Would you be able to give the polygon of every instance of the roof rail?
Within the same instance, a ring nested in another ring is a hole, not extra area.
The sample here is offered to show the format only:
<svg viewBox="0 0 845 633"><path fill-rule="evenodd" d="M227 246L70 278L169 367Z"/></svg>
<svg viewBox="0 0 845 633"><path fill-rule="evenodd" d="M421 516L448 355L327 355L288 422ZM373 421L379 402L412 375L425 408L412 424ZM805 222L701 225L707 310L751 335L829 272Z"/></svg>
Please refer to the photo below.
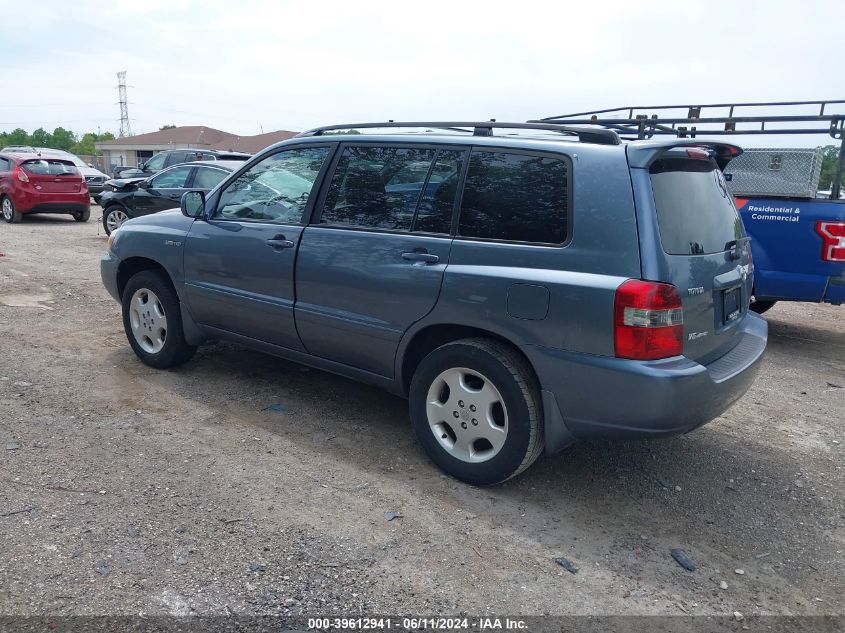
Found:
<svg viewBox="0 0 845 633"><path fill-rule="evenodd" d="M542 130L560 133L569 136L577 136L580 142L609 145L617 145L621 143L619 136L615 131L608 129L571 126L560 123L543 121L522 123L487 121L479 122L453 121L441 122L397 122L392 120L385 122L376 122L322 126L300 133L298 137L318 136L331 131L385 128L425 128L458 132L471 133L475 136L492 136L492 129L513 129Z"/></svg>

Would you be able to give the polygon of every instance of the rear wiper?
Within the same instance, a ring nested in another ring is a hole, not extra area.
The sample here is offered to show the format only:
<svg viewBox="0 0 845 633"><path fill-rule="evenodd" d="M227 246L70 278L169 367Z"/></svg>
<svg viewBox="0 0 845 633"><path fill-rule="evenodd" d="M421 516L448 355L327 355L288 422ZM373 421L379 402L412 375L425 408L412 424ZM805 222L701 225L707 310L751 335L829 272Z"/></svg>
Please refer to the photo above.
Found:
<svg viewBox="0 0 845 633"><path fill-rule="evenodd" d="M726 251L730 251L729 256L731 260L736 260L741 258L740 245L749 239L748 237L741 238L729 241L725 244L724 249Z"/></svg>

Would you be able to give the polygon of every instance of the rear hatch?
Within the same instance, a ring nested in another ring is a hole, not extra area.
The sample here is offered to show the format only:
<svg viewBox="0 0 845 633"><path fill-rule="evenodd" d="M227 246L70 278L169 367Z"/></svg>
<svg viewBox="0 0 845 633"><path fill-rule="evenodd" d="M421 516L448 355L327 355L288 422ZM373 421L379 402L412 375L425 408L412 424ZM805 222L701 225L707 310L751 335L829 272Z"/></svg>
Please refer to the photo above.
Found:
<svg viewBox="0 0 845 633"><path fill-rule="evenodd" d="M739 153L739 149L728 146L690 147L685 146L656 152L647 166L648 178L652 194L660 247L655 255L657 262L653 268L654 280L674 285L679 291L683 308L683 354L704 365L727 352L738 342L740 325L747 316L753 278L750 245L741 220L720 168L726 164L725 149L734 154Z"/></svg>
<svg viewBox="0 0 845 633"><path fill-rule="evenodd" d="M69 160L50 158L42 158L24 161L21 166L28 176L30 181L37 190L46 193L77 193L81 191L83 181L83 177L76 166Z"/></svg>

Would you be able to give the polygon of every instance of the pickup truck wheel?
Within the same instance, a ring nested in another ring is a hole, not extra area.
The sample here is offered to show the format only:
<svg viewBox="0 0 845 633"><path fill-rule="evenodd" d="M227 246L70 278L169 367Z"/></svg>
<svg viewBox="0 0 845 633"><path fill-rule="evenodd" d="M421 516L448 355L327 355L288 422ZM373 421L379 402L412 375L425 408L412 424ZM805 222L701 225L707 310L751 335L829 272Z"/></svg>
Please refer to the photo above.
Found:
<svg viewBox="0 0 845 633"><path fill-rule="evenodd" d="M0 200L0 214L7 223L15 223L21 221L22 214L16 211L14 203L9 196L3 196Z"/></svg>
<svg viewBox="0 0 845 633"><path fill-rule="evenodd" d="M179 298L166 276L158 271L148 270L137 273L128 281L122 296L122 306L124 327L129 342L135 353L145 364L160 369L171 368L184 363L194 355L196 348L185 341L182 325Z"/></svg>
<svg viewBox="0 0 845 633"><path fill-rule="evenodd" d="M78 222L87 222L90 218L90 209L86 209L85 211L76 213L73 214L73 218Z"/></svg>
<svg viewBox="0 0 845 633"><path fill-rule="evenodd" d="M517 475L530 466L541 454L544 446L543 427L538 384L533 372L525 359L510 347L494 340L474 338L448 343L434 350L423 359L413 376L409 396L410 417L417 437L429 457L446 473L465 482L476 485L490 485L502 482Z"/></svg>
<svg viewBox="0 0 845 633"><path fill-rule="evenodd" d="M129 219L128 215L125 208L117 204L113 204L105 209L102 220L104 229L106 234L109 235Z"/></svg>
<svg viewBox="0 0 845 633"><path fill-rule="evenodd" d="M749 309L753 311L758 314L761 314L767 311L774 306L778 302L774 301L755 301L750 304Z"/></svg>

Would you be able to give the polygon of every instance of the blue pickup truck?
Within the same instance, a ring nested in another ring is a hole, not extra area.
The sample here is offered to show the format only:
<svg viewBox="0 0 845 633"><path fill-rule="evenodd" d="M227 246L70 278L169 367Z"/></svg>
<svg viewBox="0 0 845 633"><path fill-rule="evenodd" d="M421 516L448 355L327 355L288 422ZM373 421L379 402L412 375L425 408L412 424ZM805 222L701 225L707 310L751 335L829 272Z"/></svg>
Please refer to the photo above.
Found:
<svg viewBox="0 0 845 633"><path fill-rule="evenodd" d="M806 301L839 304L845 303L845 201L814 199L759 197L736 197L736 204L751 240L755 276L754 301L750 308L759 313L766 311L777 301Z"/></svg>

